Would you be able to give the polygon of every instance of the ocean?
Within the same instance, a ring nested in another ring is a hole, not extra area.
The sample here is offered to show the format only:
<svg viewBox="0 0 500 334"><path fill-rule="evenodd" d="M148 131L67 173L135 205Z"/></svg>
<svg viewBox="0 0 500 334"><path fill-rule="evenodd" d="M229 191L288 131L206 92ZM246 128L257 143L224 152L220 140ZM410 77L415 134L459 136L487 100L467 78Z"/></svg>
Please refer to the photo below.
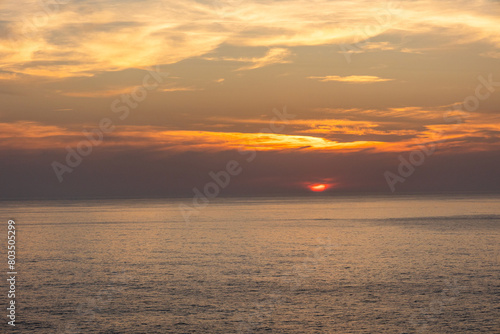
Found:
<svg viewBox="0 0 500 334"><path fill-rule="evenodd" d="M13 333L343 333L500 333L500 197L496 196L327 196L217 199L191 216L189 222L184 221L179 204L190 204L190 200L170 199L153 200L31 201L1 202L4 278L7 272L7 221L12 218L16 224L16 328L8 326L6 315L1 328ZM4 287L0 302L7 308L7 291Z"/></svg>

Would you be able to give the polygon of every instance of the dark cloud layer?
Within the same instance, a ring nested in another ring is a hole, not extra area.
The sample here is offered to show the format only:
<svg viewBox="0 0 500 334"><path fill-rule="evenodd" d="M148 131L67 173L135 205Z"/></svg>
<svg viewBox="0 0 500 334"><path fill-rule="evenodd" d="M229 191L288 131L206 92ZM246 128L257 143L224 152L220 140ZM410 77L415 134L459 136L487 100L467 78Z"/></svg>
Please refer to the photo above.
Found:
<svg viewBox="0 0 500 334"><path fill-rule="evenodd" d="M392 194L383 175L386 170L398 174L399 154L391 153L366 154L362 152L338 154L327 153L271 152L258 152L255 159L249 163L246 159L251 155L230 151L215 153L186 152L177 154L138 150L113 152L98 151L87 157L72 173L64 175L64 181L59 183L51 166L52 161L61 157L61 151L44 151L29 155L14 151L3 151L0 159L1 199L134 197L192 197L194 186L202 191L206 183L213 181L208 173L225 169L228 161L237 160L243 171L232 178L229 185L221 191L220 196L245 195L300 195L309 194L304 184L331 180L338 185L328 193L339 194L358 192L372 192ZM500 162L500 152L474 152L463 154L441 154L439 152L427 158L403 183L397 183L395 194L411 192L500 192L500 178L497 167ZM409 153L401 155L407 160Z"/></svg>

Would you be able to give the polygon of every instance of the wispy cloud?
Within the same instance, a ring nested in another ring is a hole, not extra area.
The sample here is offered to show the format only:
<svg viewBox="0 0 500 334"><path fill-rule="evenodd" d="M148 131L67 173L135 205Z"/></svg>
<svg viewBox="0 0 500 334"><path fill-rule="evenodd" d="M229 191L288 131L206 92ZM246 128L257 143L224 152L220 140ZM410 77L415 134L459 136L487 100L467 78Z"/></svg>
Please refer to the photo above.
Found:
<svg viewBox="0 0 500 334"><path fill-rule="evenodd" d="M68 91L70 92L59 91L57 92L61 95L73 97L79 97L98 98L102 98L120 95L129 93L136 87L123 87L125 88L109 89L104 90L84 91Z"/></svg>
<svg viewBox="0 0 500 334"><path fill-rule="evenodd" d="M2 4L1 21L5 23L5 31L14 33L12 40L0 37L0 61L4 71L51 77L88 76L101 71L113 71L131 68L143 68L158 64L173 64L189 58L202 56L214 51L223 44L239 46L270 47L270 53L239 70L248 70L286 61L289 54L284 47L327 45L357 42L388 33L407 37L412 34L441 35L450 42L446 45L435 42L435 47L446 48L451 44L485 42L497 49L500 44L500 38L497 34L500 10L498 4L485 0L471 1L459 0L453 3L427 0L401 2L400 8L394 8L383 3L366 0L357 1L299 0L269 1L241 1L221 16L211 3L188 0L173 0L161 2L153 0L129 1L123 5L110 0L100 0L91 3L71 2L50 12L45 23L34 27L26 23L43 14L42 7L36 2L15 3L9 2ZM370 42L360 50L394 50L395 45L385 42ZM375 18L378 14L382 18L381 29L363 29L379 25ZM410 45L405 50L414 50Z"/></svg>
<svg viewBox="0 0 500 334"><path fill-rule="evenodd" d="M322 82L328 82L332 81L336 82L359 83L363 84L364 83L368 83L383 82L395 80L393 79L382 78L375 76L364 76L366 75L361 76L357 75L347 76L341 77L343 76L330 75L332 76L311 76L307 78L312 79L318 80Z"/></svg>
<svg viewBox="0 0 500 334"><path fill-rule="evenodd" d="M237 57L204 57L204 59L214 61L222 61L239 62L248 63L250 64L239 68L235 71L242 71L255 69L275 64L280 64L291 63L291 61L287 59L292 55L289 49L283 48L270 48L264 56L260 57L247 58L243 57L235 58Z"/></svg>
<svg viewBox="0 0 500 334"><path fill-rule="evenodd" d="M489 58L495 58L500 59L500 51L489 51L491 52L487 52L480 54L481 56Z"/></svg>
<svg viewBox="0 0 500 334"><path fill-rule="evenodd" d="M171 92L188 91L199 91L203 90L202 88L190 87L167 87L169 88L160 89L161 92Z"/></svg>
<svg viewBox="0 0 500 334"><path fill-rule="evenodd" d="M255 69L274 64L290 63L290 61L286 59L292 54L288 49L280 48L271 48L266 54L266 55L260 58L254 58L247 60L253 64L236 69L239 71Z"/></svg>
<svg viewBox="0 0 500 334"><path fill-rule="evenodd" d="M74 97L99 98L105 98L114 96L118 96L122 94L129 94L137 88L137 86L129 86L120 88L108 89L93 90L89 91L88 90L76 91L65 91L59 90L55 92L60 95ZM178 92L195 91L199 91L203 90L202 88L192 87L182 87L170 86L157 91L164 92Z"/></svg>

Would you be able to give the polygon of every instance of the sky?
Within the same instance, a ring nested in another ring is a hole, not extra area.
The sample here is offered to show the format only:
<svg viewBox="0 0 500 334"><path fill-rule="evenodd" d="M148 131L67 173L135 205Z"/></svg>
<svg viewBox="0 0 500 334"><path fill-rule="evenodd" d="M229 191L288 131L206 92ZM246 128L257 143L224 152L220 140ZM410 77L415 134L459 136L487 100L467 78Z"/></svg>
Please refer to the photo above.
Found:
<svg viewBox="0 0 500 334"><path fill-rule="evenodd" d="M465 1L396 0L392 1L340 1L300 0L248 1L242 0L196 1L109 0L77 1L69 0L25 1L0 1L0 198L192 197L198 191L215 196L305 194L330 193L372 192L392 194L411 192L497 192L500 188L500 29L500 1L485 0Z"/></svg>

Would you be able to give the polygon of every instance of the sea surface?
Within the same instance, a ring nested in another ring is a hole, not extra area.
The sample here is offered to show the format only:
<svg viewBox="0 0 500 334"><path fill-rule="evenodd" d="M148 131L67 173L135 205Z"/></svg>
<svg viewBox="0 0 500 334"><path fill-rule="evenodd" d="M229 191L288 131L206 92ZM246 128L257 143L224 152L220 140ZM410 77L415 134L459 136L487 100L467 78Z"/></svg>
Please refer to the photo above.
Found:
<svg viewBox="0 0 500 334"><path fill-rule="evenodd" d="M6 325L6 285L0 297L3 311L1 330L7 333L338 333L500 333L500 196L452 196L334 197L313 196L290 198L252 198L218 199L199 209L186 222L179 209L180 204L190 205L190 199L1 202L2 257L6 259L7 219L15 219L17 228L17 325L14 331ZM5 259L2 271L6 277L7 265Z"/></svg>

